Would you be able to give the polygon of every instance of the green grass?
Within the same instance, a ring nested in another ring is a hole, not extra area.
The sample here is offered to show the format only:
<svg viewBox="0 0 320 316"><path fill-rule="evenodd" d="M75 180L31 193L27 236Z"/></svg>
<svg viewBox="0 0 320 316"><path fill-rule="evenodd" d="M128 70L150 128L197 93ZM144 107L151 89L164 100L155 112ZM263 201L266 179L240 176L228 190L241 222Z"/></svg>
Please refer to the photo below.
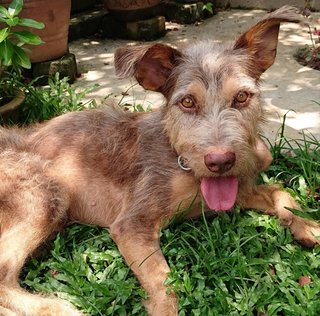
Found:
<svg viewBox="0 0 320 316"><path fill-rule="evenodd" d="M39 82L46 77L42 76L30 81L23 79L17 74L13 73L5 82L5 86L0 88L0 96L3 89L11 88L11 92L6 91L6 95L14 96L14 92L13 87L18 88L24 92L25 98L18 113L16 113L11 117L0 117L0 125L10 125L14 124L23 125L27 125L44 121L71 111L79 111L84 109L97 107L95 100L85 100L85 96L99 85L95 84L82 89L76 89L70 84L67 77L61 78L58 72L56 74L47 78L48 84L47 86L39 86Z"/></svg>
<svg viewBox="0 0 320 316"><path fill-rule="evenodd" d="M172 285L180 298L180 315L264 315L320 315L320 247L313 249L307 249L295 243L289 230L281 227L276 219L253 211L244 212L237 208L232 212L209 218L205 216L195 221L188 220L180 224L173 224L161 233L161 245L172 271L168 277L167 284ZM79 225L70 227L53 241L50 249L39 258L30 260L25 270L22 283L25 287L44 292L53 292L75 304L78 308L91 315L146 315L141 302L146 296L131 272L125 264L116 247L105 230L88 226ZM302 141L290 141L282 137L272 148L275 161L268 171L263 174L260 180L269 183L282 183L286 190L290 191L301 204L306 217L320 219L319 203L320 173L320 144L316 139L304 136ZM300 276L309 276L312 282L304 286L299 285Z"/></svg>
<svg viewBox="0 0 320 316"><path fill-rule="evenodd" d="M36 85L43 77L39 77L27 84L23 84L22 86L26 96L22 109L23 113L23 124L30 124L44 121L59 115L72 111L79 111L88 108L94 108L96 105L94 100L84 102L85 95L92 91L98 85L93 85L81 90L76 91L74 87L68 83L68 77L60 78L59 73L56 73L54 77L48 77L48 85L44 87L37 87Z"/></svg>

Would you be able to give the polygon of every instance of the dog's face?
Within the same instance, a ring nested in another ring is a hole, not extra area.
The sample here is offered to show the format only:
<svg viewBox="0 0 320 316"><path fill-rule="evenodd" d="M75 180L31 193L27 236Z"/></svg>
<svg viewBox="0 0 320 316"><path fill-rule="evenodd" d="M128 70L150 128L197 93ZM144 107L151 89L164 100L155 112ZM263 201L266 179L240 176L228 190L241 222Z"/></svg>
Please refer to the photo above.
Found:
<svg viewBox="0 0 320 316"><path fill-rule="evenodd" d="M139 83L146 89L161 92L167 99L167 104L164 108L163 124L171 143L177 154L181 156L197 178L201 179L202 194L210 208L221 209L228 209L234 201L238 185L238 178L242 176L253 176L257 171L259 143L258 138L259 126L263 120L263 104L260 93L259 84L260 75L273 64L275 58L278 39L279 27L281 22L300 22L294 9L289 7L284 7L268 16L245 33L231 46L221 46L209 41L196 43L190 46L181 52L166 45L158 44L146 47L138 47L131 49L124 48L117 51L115 57L115 64L118 75L123 76L134 75ZM226 205L213 205L218 198L212 191L217 184L222 189L233 192L233 201L226 202ZM206 195L214 197L211 202L206 199Z"/></svg>
<svg viewBox="0 0 320 316"><path fill-rule="evenodd" d="M250 59L246 53L235 49L218 46L209 42L203 42L189 47L184 51L179 64L174 69L172 73L175 83L169 98L164 121L165 126L171 142L177 153L183 157L188 165L194 172L197 177L209 177L213 175L233 175L250 174L254 168L255 160L251 158L254 154L254 148L260 123L263 117L263 111L258 82L258 78L250 75ZM215 165L215 160L220 158L216 156L209 158L213 154L220 155L222 162ZM223 165L224 155L226 160Z"/></svg>

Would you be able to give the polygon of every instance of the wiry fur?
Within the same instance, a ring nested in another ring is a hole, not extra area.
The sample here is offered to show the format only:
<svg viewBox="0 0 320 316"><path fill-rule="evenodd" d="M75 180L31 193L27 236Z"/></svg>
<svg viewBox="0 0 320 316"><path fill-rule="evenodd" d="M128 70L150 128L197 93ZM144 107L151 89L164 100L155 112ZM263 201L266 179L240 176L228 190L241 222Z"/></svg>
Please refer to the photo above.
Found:
<svg viewBox="0 0 320 316"><path fill-rule="evenodd" d="M168 294L164 284L169 268L159 248L159 229L175 216L182 215L194 201L194 208L184 215L194 217L200 215L200 198L199 187L204 178L233 177L239 180L237 202L244 208L255 208L279 218L282 224L290 228L298 241L310 247L320 242L314 236L320 234L320 227L315 223L295 216L287 209L298 207L290 195L273 186L255 186L255 176L271 163L271 155L259 136L260 125L263 121L264 113L259 87L259 77L274 61L280 22L295 22L299 20L291 8L286 7L271 14L239 38L233 46L218 46L208 41L194 44L182 52L162 44L140 47L119 49L115 55L116 72L121 76L134 76L144 88L162 92L167 99L167 104L159 110L151 113L128 113L116 108L69 113L38 126L26 130L14 129L0 129L0 315L81 315L73 307L59 299L31 294L18 286L18 275L27 257L50 235L68 224L77 222L93 224L108 228L121 253L147 292L149 297L146 304L149 314L154 316L177 315L177 298L173 293ZM178 167L177 156L182 156L191 171L183 171ZM245 91L249 98L241 103L235 100L239 91ZM193 106L187 109L182 103L185 98L193 99Z"/></svg>

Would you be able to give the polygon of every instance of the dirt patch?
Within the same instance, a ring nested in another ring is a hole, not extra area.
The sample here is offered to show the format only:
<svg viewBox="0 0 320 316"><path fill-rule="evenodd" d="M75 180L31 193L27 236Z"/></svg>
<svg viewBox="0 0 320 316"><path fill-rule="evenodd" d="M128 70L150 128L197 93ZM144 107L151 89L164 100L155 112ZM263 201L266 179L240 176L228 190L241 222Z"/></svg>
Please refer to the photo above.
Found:
<svg viewBox="0 0 320 316"><path fill-rule="evenodd" d="M305 47L298 49L294 56L297 61L302 65L304 66L308 66L312 68L320 71L320 46L316 48Z"/></svg>

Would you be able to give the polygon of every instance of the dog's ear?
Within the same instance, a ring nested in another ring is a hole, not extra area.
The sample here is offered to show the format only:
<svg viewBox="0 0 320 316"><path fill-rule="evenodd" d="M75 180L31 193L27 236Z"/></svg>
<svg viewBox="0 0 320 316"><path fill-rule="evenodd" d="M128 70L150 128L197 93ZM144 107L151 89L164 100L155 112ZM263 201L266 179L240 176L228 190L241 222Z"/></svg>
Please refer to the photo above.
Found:
<svg viewBox="0 0 320 316"><path fill-rule="evenodd" d="M251 68L255 70L255 75L259 77L262 73L270 67L274 62L276 55L280 23L285 22L290 22L297 23L302 22L301 15L298 14L298 9L290 6L284 6L279 9L267 15L267 17L255 25L242 35L236 42L234 46L234 50L243 49L252 57L251 60L254 64Z"/></svg>
<svg viewBox="0 0 320 316"><path fill-rule="evenodd" d="M162 44L156 44L149 46L142 46L127 48L120 48L115 51L115 65L116 75L121 78L135 76L140 85L144 87L147 90L162 92L168 78L172 70L177 63L178 57L181 56L180 52L170 46Z"/></svg>

